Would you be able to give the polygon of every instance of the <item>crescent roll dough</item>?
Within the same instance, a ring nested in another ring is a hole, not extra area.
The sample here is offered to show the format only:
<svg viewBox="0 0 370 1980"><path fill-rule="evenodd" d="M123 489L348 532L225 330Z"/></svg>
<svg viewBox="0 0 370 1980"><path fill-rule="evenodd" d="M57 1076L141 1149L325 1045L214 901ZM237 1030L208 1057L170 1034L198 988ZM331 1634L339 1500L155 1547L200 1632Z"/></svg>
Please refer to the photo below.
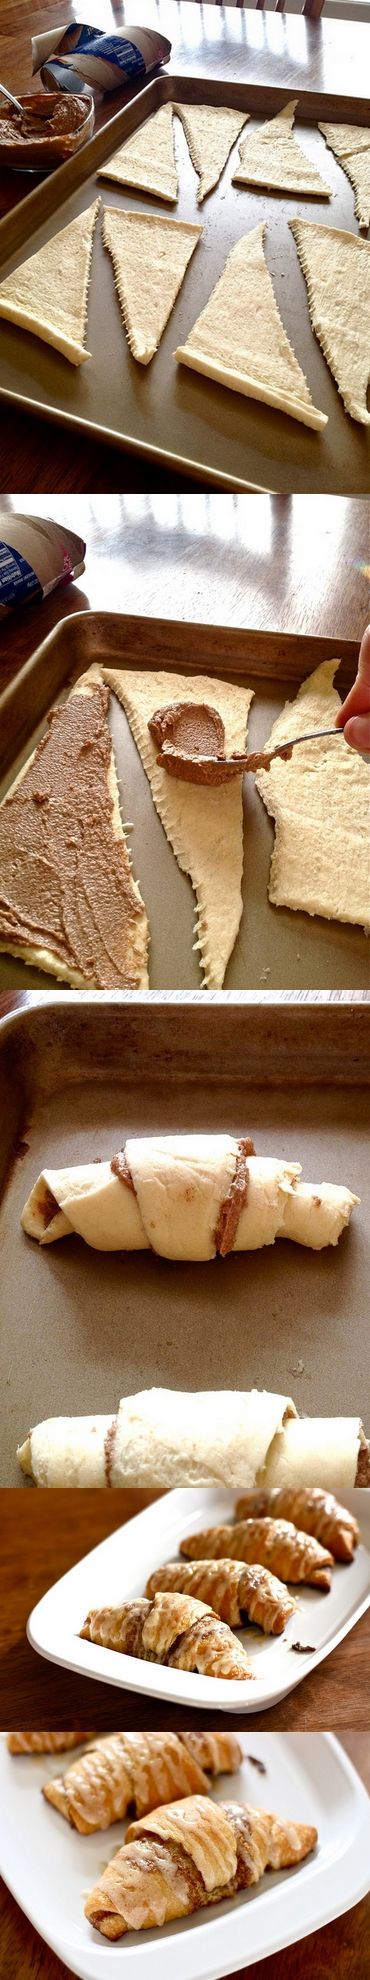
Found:
<svg viewBox="0 0 370 1980"><path fill-rule="evenodd" d="M10 1752L19 1755L49 1753L64 1751L83 1744L94 1736L91 1732L15 1732L8 1735L7 1744Z"/></svg>
<svg viewBox="0 0 370 1980"><path fill-rule="evenodd" d="M284 1582L307 1583L328 1591L331 1585L332 1554L314 1538L298 1531L289 1520L267 1518L249 1518L236 1522L234 1526L219 1525L186 1537L181 1543L180 1553L191 1559L224 1558L228 1556L247 1563L259 1562L270 1569Z"/></svg>
<svg viewBox="0 0 370 1980"><path fill-rule="evenodd" d="M236 1803L218 1803L195 1796L159 1809L147 1819L130 1825L124 1845L107 1868L85 1904L85 1915L94 1927L110 1940L118 1940L127 1931L162 1926L175 1918L192 1914L205 1906L233 1896L240 1890L257 1883L267 1868L282 1869L301 1862L313 1849L317 1841L317 1829L289 1821L282 1822L276 1816Z"/></svg>
<svg viewBox="0 0 370 1980"><path fill-rule="evenodd" d="M267 1489L251 1489L236 1502L236 1519L275 1517L288 1519L300 1530L312 1535L324 1545L328 1546L334 1559L342 1562L351 1561L360 1537L358 1522L347 1509L339 1504L333 1495L316 1487L305 1487L299 1488L286 1486Z"/></svg>
<svg viewBox="0 0 370 1980"><path fill-rule="evenodd" d="M282 1236L318 1250L328 1244L336 1244L359 1198L342 1185L301 1183L301 1165L255 1155L252 1141L239 1140L227 1134L157 1136L127 1141L123 1152L107 1161L58 1170L43 1169L24 1207L21 1220L25 1232L45 1245L74 1231L95 1249L151 1249L159 1255L177 1261L211 1260L218 1253L256 1249Z"/></svg>
<svg viewBox="0 0 370 1980"><path fill-rule="evenodd" d="M156 1570L149 1578L145 1594L151 1599L157 1591L169 1590L188 1594L210 1604L215 1614L234 1629L243 1627L247 1621L262 1628L265 1634L280 1635L298 1605L279 1580L262 1565L243 1565L238 1561L229 1558L213 1560L205 1558L183 1562L171 1562Z"/></svg>
<svg viewBox="0 0 370 1980"><path fill-rule="evenodd" d="M90 1612L80 1633L81 1637L111 1650L174 1668L200 1673L209 1677L242 1680L250 1679L253 1674L245 1651L236 1641L231 1631L212 1611L209 1605L186 1596L163 1592L156 1594L152 1601L142 1598L124 1603L119 1607L108 1607Z"/></svg>
<svg viewBox="0 0 370 1980"><path fill-rule="evenodd" d="M170 1732L116 1732L100 1740L70 1766L66 1774L46 1783L43 1788L44 1796L79 1833L87 1834L106 1829L118 1820L123 1819L130 1808L138 1818L162 1803L195 1793L209 1793L208 1773L235 1772L240 1765L241 1751L236 1738L227 1735L193 1736L192 1744L188 1744L187 1736Z"/></svg>
<svg viewBox="0 0 370 1980"><path fill-rule="evenodd" d="M39 1486L97 1487L130 1485L149 1487L225 1485L231 1487L316 1485L319 1478L323 1490L370 1484L370 1451L360 1417L298 1418L292 1398L254 1389L249 1392L225 1391L185 1392L154 1388L122 1399L117 1414L110 1416L67 1417L51 1418L34 1427L17 1453L22 1470Z"/></svg>

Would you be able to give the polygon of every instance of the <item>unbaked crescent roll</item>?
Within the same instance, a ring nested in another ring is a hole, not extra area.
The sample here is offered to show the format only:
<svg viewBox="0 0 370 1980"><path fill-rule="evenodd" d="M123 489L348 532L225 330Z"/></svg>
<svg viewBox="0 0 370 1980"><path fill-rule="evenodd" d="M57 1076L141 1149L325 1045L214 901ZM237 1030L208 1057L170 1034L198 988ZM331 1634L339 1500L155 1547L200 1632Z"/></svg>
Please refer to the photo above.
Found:
<svg viewBox="0 0 370 1980"><path fill-rule="evenodd" d="M8 1748L11 1753L24 1755L50 1753L65 1751L84 1744L94 1736L91 1732L39 1732L16 1732L8 1734L7 1741Z"/></svg>
<svg viewBox="0 0 370 1980"><path fill-rule="evenodd" d="M256 1155L251 1140L235 1138L227 1134L159 1136L126 1141L124 1150L107 1160L59 1170L43 1169L24 1207L21 1220L24 1231L44 1246L75 1231L93 1248L108 1250L150 1249L160 1256L179 1261L203 1261L235 1251L250 1250L274 1243L280 1235L316 1249L336 1243L360 1198L341 1185L300 1183L301 1165Z"/></svg>
<svg viewBox="0 0 370 1980"><path fill-rule="evenodd" d="M236 1505L236 1519L243 1520L252 1517L263 1518L271 1516L290 1520L299 1529L313 1536L324 1545L328 1546L335 1560L342 1562L351 1561L360 1536L358 1523L348 1509L340 1505L332 1494L317 1487L286 1487L251 1489L239 1498Z"/></svg>
<svg viewBox="0 0 370 1980"><path fill-rule="evenodd" d="M241 1760L241 1750L234 1736L214 1734L208 1744L194 1733L192 1746L187 1743L186 1737L172 1732L117 1732L99 1740L78 1760L73 1762L65 1774L45 1783L43 1791L45 1797L79 1833L86 1834L105 1829L125 1817L129 1808L138 1818L162 1803L192 1794L208 1793L210 1784L206 1774L237 1771Z"/></svg>
<svg viewBox="0 0 370 1980"><path fill-rule="evenodd" d="M370 1485L370 1449L359 1417L298 1418L290 1397L263 1391L176 1391L154 1388L122 1399L116 1416L58 1417L45 1420L32 1429L17 1454L23 1472L39 1486L48 1487L158 1487L223 1485L240 1490L255 1486L320 1485L323 1489Z"/></svg>
<svg viewBox="0 0 370 1980"><path fill-rule="evenodd" d="M162 1927L173 1919L191 1915L206 1906L234 1896L241 1890L258 1883L267 1868L284 1869L303 1861L316 1846L317 1830L238 1803L219 1803L196 1796L159 1809L145 1820L130 1826L123 1846L106 1869L85 1904L85 1915L94 1927L109 1940L118 1940L127 1931Z"/></svg>
<svg viewBox="0 0 370 1980"><path fill-rule="evenodd" d="M198 1673L209 1677L242 1680L250 1679L253 1675L246 1653L225 1624L221 1622L208 1606L187 1596L158 1593L151 1602L142 1597L117 1606L90 1611L80 1633L81 1637L117 1652L171 1667Z"/></svg>
<svg viewBox="0 0 370 1980"><path fill-rule="evenodd" d="M247 1622L258 1626L267 1634L279 1635L298 1606L283 1584L261 1564L243 1565L238 1561L229 1558L212 1560L205 1558L183 1562L171 1562L153 1572L147 1583L146 1594L151 1599L157 1591L170 1590L191 1595L211 1605L214 1612L233 1629L244 1627Z"/></svg>
<svg viewBox="0 0 370 1980"><path fill-rule="evenodd" d="M331 1585L332 1554L313 1538L299 1531L287 1520L249 1518L234 1525L220 1525L186 1536L180 1546L180 1553L189 1559L223 1558L227 1557L248 1563L259 1562L276 1574L283 1582L308 1583L327 1592Z"/></svg>

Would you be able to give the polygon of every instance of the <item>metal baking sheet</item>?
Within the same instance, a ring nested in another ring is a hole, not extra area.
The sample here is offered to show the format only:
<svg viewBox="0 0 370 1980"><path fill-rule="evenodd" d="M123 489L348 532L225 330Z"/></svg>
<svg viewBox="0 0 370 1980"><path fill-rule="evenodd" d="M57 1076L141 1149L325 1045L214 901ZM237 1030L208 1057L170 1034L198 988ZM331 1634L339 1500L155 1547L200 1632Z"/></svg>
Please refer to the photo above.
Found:
<svg viewBox="0 0 370 1980"><path fill-rule="evenodd" d="M296 131L307 153L334 189L331 203L231 186L238 153L236 144L217 188L199 210L196 201L198 183L180 121L175 119L175 144L180 173L180 191L174 217L191 221L202 220L204 230L155 358L147 368L138 364L130 352L122 324L110 259L103 246L99 222L94 240L87 341L93 360L76 370L53 349L2 320L0 328L0 395L11 403L94 435L217 487L360 494L369 492L370 433L348 416L310 324L305 283L287 221L296 214L358 234L352 187L316 127L319 120L370 123L369 102L302 91L297 102ZM314 403L328 414L328 427L320 435L269 407L244 398L174 363L173 351L184 342L221 273L232 244L262 219L268 222L264 250L284 324L309 383ZM100 191L104 206L165 213L164 204L98 178L98 169L126 137L165 101L206 102L250 111L250 129L279 110L287 100L288 90L252 85L242 78L249 59L245 51L234 82L162 75L154 80L74 157L39 187L0 226L0 256L2 276L74 218Z"/></svg>
<svg viewBox="0 0 370 1980"><path fill-rule="evenodd" d="M224 675L254 689L248 732L250 749L260 748L287 696L294 697L301 680L323 660L335 655L343 656L337 679L341 693L345 692L356 672L358 649L354 642L244 631L106 613L81 613L62 622L32 657L0 701L0 767L8 765L0 796L4 794L45 727L42 718L54 699L68 691L68 685L95 660L118 667L161 668ZM274 836L272 823L255 788L254 778L248 775L243 782L244 840L243 914L238 938L226 973L224 989L366 989L369 985L369 942L362 929L270 905L268 897L269 868ZM133 821L128 836L135 870L147 908L150 931L150 989L192 990L200 987L199 959L193 950L195 900L189 879L181 873L152 802L151 791L123 709L112 694L110 710L123 820ZM0 988L49 988L56 980L0 952Z"/></svg>
<svg viewBox="0 0 370 1980"><path fill-rule="evenodd" d="M265 1387L292 1395L300 1412L310 1414L361 1413L369 1433L369 1154L370 1004L295 1003L156 1000L83 996L50 997L4 1021L0 1031L1 1160L3 1169L0 1389L1 1401L0 1485L21 1483L14 1452L32 1424L50 1415L113 1411L121 1395L154 1385L188 1389ZM99 1254L74 1238L43 1251L20 1230L20 1212L40 1168L111 1155L132 1134L181 1130L251 1132L259 1152L300 1160L306 1180L345 1182L362 1200L338 1246L316 1253L288 1243L205 1265L178 1266L145 1253Z"/></svg>

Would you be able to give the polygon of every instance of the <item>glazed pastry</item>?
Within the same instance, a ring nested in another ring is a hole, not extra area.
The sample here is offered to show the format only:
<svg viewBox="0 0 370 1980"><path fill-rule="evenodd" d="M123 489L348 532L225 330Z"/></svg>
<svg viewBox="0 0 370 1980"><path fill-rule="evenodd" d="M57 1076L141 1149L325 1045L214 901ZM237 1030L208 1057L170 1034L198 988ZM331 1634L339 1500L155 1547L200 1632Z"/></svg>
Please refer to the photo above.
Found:
<svg viewBox="0 0 370 1980"><path fill-rule="evenodd" d="M8 1734L7 1743L9 1751L14 1754L35 1754L64 1751L83 1744L94 1736L91 1732L16 1732Z"/></svg>
<svg viewBox="0 0 370 1980"><path fill-rule="evenodd" d="M325 1492L318 1487L280 1487L269 1489L251 1489L236 1501L236 1520L243 1520L252 1517L263 1518L272 1516L289 1520L300 1530L315 1537L324 1546L328 1546L335 1560L343 1562L351 1561L360 1537L358 1522L347 1509L339 1504L331 1493Z"/></svg>
<svg viewBox="0 0 370 1980"><path fill-rule="evenodd" d="M315 1847L318 1835L315 1828L280 1819L274 1815L232 1802L219 1803L195 1796L159 1809L145 1820L130 1825L124 1845L109 1864L85 1904L85 1915L94 1927L110 1940L120 1939L126 1931L160 1927L174 1919L190 1915L204 1907L230 1897L258 1882L267 1868L281 1870L303 1861Z"/></svg>
<svg viewBox="0 0 370 1980"><path fill-rule="evenodd" d="M314 1539L300 1532L287 1520L249 1518L234 1525L221 1525L189 1536L181 1542L180 1553L191 1559L223 1558L228 1557L250 1563L259 1562L276 1573L283 1582L304 1582L328 1591L331 1585L332 1555Z"/></svg>
<svg viewBox="0 0 370 1980"><path fill-rule="evenodd" d="M113 1154L111 1160L57 1170L45 1168L39 1176L24 1207L21 1222L26 1233L44 1245L75 1232L96 1250L152 1249L157 1255L180 1261L204 1261L234 1251L254 1250L283 1237L317 1250L336 1243L360 1199L342 1185L301 1183L301 1165L255 1154L252 1140L224 1134L180 1135L127 1140L123 1150Z"/></svg>
<svg viewBox="0 0 370 1980"><path fill-rule="evenodd" d="M236 1641L228 1627L215 1616L209 1606L186 1596L157 1593L151 1602L142 1597L119 1606L90 1611L80 1633L81 1637L115 1651L170 1667L200 1673L209 1677L239 1680L248 1680L253 1675L246 1653Z"/></svg>
<svg viewBox="0 0 370 1980"><path fill-rule="evenodd" d="M119 1732L97 1741L78 1761L74 1761L66 1773L45 1784L43 1790L46 1799L56 1807L73 1828L84 1834L106 1829L115 1822L124 1818L130 1808L138 1818L162 1803L188 1795L207 1793L210 1787L205 1768L211 1774L236 1771L241 1761L240 1747L233 1736L213 1734L210 1738L194 1735L192 1745L188 1745L186 1737L172 1732L155 1733Z"/></svg>
<svg viewBox="0 0 370 1980"><path fill-rule="evenodd" d="M360 1417L298 1417L291 1397L253 1389L248 1392L222 1390L190 1392L153 1388L122 1398L116 1414L50 1418L32 1428L17 1454L23 1473L41 1487L157 1487L223 1485L240 1490L241 1477L245 1486L313 1486L319 1476L324 1487L370 1486L370 1448Z"/></svg>
<svg viewBox="0 0 370 1980"><path fill-rule="evenodd" d="M157 1591L171 1590L190 1595L210 1604L215 1614L233 1629L244 1627L247 1622L257 1625L267 1634L280 1635L297 1606L294 1599L276 1577L260 1564L245 1566L234 1560L226 1558L214 1560L203 1559L185 1562L172 1562L156 1570L147 1581L146 1594L151 1599Z"/></svg>

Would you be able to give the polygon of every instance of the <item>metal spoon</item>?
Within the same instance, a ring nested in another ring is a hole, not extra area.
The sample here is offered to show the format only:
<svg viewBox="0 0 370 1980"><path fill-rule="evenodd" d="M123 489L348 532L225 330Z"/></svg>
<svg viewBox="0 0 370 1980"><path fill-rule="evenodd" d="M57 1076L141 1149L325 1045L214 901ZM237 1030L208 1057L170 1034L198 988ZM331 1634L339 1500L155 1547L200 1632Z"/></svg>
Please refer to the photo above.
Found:
<svg viewBox="0 0 370 1980"><path fill-rule="evenodd" d="M15 107L22 113L23 107L19 101L4 85L0 83L0 93Z"/></svg>
<svg viewBox="0 0 370 1980"><path fill-rule="evenodd" d="M157 762L171 775L183 781L189 781L199 784L223 784L246 772L254 772L260 768L268 768L275 757L289 758L291 750L297 745L312 740L317 741L329 736L338 738L343 737L345 731L337 729L329 729L324 731L311 732L285 741L270 751L262 748L259 752L251 753L235 752L231 757L207 755L197 757L185 752L177 751L175 746L165 742L157 758ZM208 775L211 768L212 776Z"/></svg>

